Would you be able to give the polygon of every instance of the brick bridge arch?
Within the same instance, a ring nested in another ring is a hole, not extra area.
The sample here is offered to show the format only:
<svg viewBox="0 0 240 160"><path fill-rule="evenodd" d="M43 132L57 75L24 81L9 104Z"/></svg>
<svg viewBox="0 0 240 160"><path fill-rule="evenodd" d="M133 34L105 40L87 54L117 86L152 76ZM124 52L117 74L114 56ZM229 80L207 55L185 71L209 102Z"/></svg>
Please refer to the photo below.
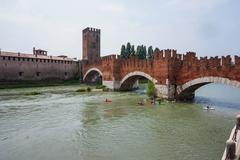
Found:
<svg viewBox="0 0 240 160"><path fill-rule="evenodd" d="M213 83L229 85L239 88L240 88L240 82L235 80L231 80L227 78L221 77L201 77L189 81L182 85L177 86L176 97L177 99L182 100L189 100L193 99L195 95L195 91L201 87L208 84Z"/></svg>
<svg viewBox="0 0 240 160"><path fill-rule="evenodd" d="M149 79L154 79L154 81L158 96L171 100L180 98L181 99L190 99L190 95L194 95L194 91L201 86L211 83L222 83L239 87L240 79L240 57L236 56L232 60L231 56L213 57L197 57L195 52L188 52L185 54L178 54L176 50L167 49L154 53L154 57L151 59L139 59L135 56L132 56L126 59L119 56L113 55L102 57L94 62L83 60L82 65L82 71L85 79L86 78L91 68L98 68L101 72L103 85L115 90L122 90L120 89L128 90L132 88L133 81L141 76L145 77ZM129 81L129 85L122 86Z"/></svg>
<svg viewBox="0 0 240 160"><path fill-rule="evenodd" d="M120 90L124 91L125 90L131 90L133 87L135 83L139 78L143 77L151 81L155 84L157 83L157 80L155 79L150 75L144 72L140 71L133 71L135 72L131 72L124 76L120 82L119 89Z"/></svg>
<svg viewBox="0 0 240 160"><path fill-rule="evenodd" d="M103 74L101 70L97 68L93 67L93 68L88 69L84 75L83 77L83 81L86 82L91 82L89 81L95 77L93 76L98 76L98 75L102 77Z"/></svg>

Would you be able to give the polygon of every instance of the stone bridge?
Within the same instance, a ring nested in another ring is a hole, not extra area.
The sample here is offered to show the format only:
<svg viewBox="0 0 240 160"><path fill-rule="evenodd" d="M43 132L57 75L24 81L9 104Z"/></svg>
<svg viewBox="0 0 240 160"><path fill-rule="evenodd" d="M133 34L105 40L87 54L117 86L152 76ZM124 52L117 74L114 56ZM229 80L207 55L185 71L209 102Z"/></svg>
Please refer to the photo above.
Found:
<svg viewBox="0 0 240 160"><path fill-rule="evenodd" d="M192 100L194 97L194 92L200 87L210 83L220 83L234 86L240 88L240 57L236 56L232 60L231 56L221 57L209 57L211 58L204 57L198 58L194 52L188 52L185 54L178 54L176 50L166 49L168 50L162 50L157 53L155 53L153 59L143 60L133 56L127 59L124 59L119 56L113 55L102 57L97 61L91 63L84 59L82 63L84 79L85 82L91 81L92 78L97 75L102 77L102 83L111 89L124 91L127 90L131 90L138 79L144 77L154 82L158 96L171 100L175 99L182 100Z"/></svg>

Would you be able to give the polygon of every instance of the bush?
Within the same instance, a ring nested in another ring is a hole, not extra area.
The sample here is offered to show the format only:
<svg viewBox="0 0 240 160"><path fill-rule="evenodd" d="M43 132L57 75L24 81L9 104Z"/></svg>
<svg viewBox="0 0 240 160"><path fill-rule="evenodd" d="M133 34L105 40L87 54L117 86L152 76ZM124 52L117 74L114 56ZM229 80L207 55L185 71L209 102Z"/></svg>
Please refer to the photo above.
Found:
<svg viewBox="0 0 240 160"><path fill-rule="evenodd" d="M111 90L108 88L103 88L103 91L107 92Z"/></svg>
<svg viewBox="0 0 240 160"><path fill-rule="evenodd" d="M76 92L85 92L87 90L84 88L79 88L81 89L76 90Z"/></svg>
<svg viewBox="0 0 240 160"><path fill-rule="evenodd" d="M100 85L96 86L96 89L105 89L107 87L104 85Z"/></svg>
<svg viewBox="0 0 240 160"><path fill-rule="evenodd" d="M148 81L147 91L147 95L151 98L155 98L156 96L156 89L154 83L152 81Z"/></svg>
<svg viewBox="0 0 240 160"><path fill-rule="evenodd" d="M90 92L91 90L90 86L89 88L88 86L87 91Z"/></svg>
<svg viewBox="0 0 240 160"><path fill-rule="evenodd" d="M40 95L42 93L38 92L29 92L24 94L27 96L36 95Z"/></svg>
<svg viewBox="0 0 240 160"><path fill-rule="evenodd" d="M163 102L163 99L159 98L155 100L157 101L159 105Z"/></svg>

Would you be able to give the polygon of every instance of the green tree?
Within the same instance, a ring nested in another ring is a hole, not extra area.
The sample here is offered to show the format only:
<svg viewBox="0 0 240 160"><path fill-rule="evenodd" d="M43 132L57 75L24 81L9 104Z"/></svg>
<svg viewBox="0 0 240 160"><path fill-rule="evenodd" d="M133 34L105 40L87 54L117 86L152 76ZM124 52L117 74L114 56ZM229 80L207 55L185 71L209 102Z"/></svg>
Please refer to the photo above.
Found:
<svg viewBox="0 0 240 160"><path fill-rule="evenodd" d="M148 53L147 58L149 59L153 58L153 49L151 45L149 48L148 46Z"/></svg>
<svg viewBox="0 0 240 160"><path fill-rule="evenodd" d="M147 50L145 45L143 48L143 59L146 59L147 57Z"/></svg>
<svg viewBox="0 0 240 160"><path fill-rule="evenodd" d="M137 49L135 55L139 58L141 48L139 47L141 46L137 46Z"/></svg>
<svg viewBox="0 0 240 160"><path fill-rule="evenodd" d="M132 56L135 56L135 48L133 44L131 47L130 55Z"/></svg>
<svg viewBox="0 0 240 160"><path fill-rule="evenodd" d="M130 42L128 42L126 48L126 58L128 58L130 56L131 52L131 46Z"/></svg>
<svg viewBox="0 0 240 160"><path fill-rule="evenodd" d="M149 97L154 99L156 96L156 91L155 86L153 82L149 80L148 83L147 90L147 94Z"/></svg>
<svg viewBox="0 0 240 160"><path fill-rule="evenodd" d="M159 48L155 48L154 53L154 54L160 51L160 49Z"/></svg>
<svg viewBox="0 0 240 160"><path fill-rule="evenodd" d="M147 54L146 47L142 45L137 47L136 56L140 59L146 59L146 52Z"/></svg>
<svg viewBox="0 0 240 160"><path fill-rule="evenodd" d="M121 50L121 57L125 58L126 56L126 49L125 45L122 45Z"/></svg>

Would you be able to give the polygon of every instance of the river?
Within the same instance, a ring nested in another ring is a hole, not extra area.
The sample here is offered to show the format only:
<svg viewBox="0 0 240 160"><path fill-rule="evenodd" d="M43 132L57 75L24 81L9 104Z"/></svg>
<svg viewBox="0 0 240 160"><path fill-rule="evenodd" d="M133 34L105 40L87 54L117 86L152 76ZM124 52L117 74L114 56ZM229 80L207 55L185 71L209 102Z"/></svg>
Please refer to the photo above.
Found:
<svg viewBox="0 0 240 160"><path fill-rule="evenodd" d="M240 93L239 89L218 85L209 85L198 90L196 98L194 103L178 103L164 102L160 105L154 106L149 105L141 107L136 103L147 96L138 92L100 92L82 93L74 92L82 86L80 85L74 85L70 86L63 86L17 89L4 89L0 90L0 160L98 160L179 160L216 160L220 159L223 153L226 141L235 122L235 117L240 108ZM214 111L207 111L202 109L205 105L209 105L217 109ZM34 91L42 93L39 95L29 95L25 94ZM112 99L113 103L104 103L105 98Z"/></svg>

